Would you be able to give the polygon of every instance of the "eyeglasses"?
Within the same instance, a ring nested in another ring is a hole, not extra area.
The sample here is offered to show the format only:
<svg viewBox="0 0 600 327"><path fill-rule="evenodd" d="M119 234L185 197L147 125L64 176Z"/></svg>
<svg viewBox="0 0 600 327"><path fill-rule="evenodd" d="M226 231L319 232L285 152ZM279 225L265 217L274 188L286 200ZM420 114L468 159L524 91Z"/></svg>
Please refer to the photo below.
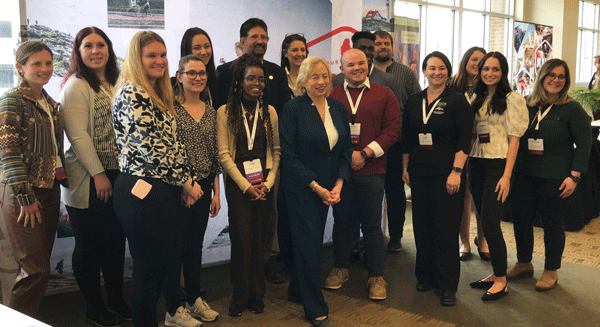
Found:
<svg viewBox="0 0 600 327"><path fill-rule="evenodd" d="M259 39L263 41L269 41L269 37L266 35L262 35L254 34L246 37L251 40L256 41Z"/></svg>
<svg viewBox="0 0 600 327"><path fill-rule="evenodd" d="M200 76L201 80L202 79L207 77L207 72L205 71L197 71L189 70L191 71L182 72L182 74L186 74L189 79L196 79L196 77Z"/></svg>
<svg viewBox="0 0 600 327"><path fill-rule="evenodd" d="M303 37L304 37L304 34L302 33L289 33L285 35L285 37L297 35Z"/></svg>
<svg viewBox="0 0 600 327"><path fill-rule="evenodd" d="M245 76L245 81L247 81L249 83L254 83L258 82L260 84L265 85L267 81L266 78L262 77L256 78L258 77L252 76L247 76L246 78Z"/></svg>
<svg viewBox="0 0 600 327"><path fill-rule="evenodd" d="M549 73L546 77L552 80L558 79L558 81L565 81L566 77L565 75L561 74L562 75L557 75L553 73Z"/></svg>

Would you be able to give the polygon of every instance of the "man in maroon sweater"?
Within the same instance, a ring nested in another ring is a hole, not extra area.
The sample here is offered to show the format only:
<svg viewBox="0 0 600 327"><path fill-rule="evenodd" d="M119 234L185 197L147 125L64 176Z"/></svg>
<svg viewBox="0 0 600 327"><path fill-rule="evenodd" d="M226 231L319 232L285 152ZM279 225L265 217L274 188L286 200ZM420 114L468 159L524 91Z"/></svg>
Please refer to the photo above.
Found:
<svg viewBox="0 0 600 327"><path fill-rule="evenodd" d="M361 226L365 248L366 265L369 272L368 288L370 298L374 300L382 300L386 298L386 283L383 278L384 258L385 252L381 227L382 215L382 202L384 191L384 180L386 164L386 153L389 147L398 140L401 128L401 113L397 99L389 88L370 83L368 77L368 62L364 53L357 49L350 49L343 54L341 60L341 69L345 76L344 83L335 87L330 96L341 101L347 108L354 150L352 156L352 166L353 172L349 183L343 187L341 201L334 209L334 228L333 232L335 267L326 280L324 287L330 289L339 289L349 276L348 271L353 234L357 224Z"/></svg>

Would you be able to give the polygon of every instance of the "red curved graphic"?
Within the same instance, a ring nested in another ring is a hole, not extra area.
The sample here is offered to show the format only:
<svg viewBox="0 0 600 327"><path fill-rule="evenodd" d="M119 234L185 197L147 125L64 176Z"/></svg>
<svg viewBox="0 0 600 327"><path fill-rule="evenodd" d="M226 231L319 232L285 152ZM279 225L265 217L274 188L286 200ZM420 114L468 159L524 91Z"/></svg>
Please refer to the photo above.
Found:
<svg viewBox="0 0 600 327"><path fill-rule="evenodd" d="M342 26L315 39L308 42L307 43L307 47L310 47L319 43L341 32L348 32L353 33L357 32L357 30L351 27L347 26Z"/></svg>

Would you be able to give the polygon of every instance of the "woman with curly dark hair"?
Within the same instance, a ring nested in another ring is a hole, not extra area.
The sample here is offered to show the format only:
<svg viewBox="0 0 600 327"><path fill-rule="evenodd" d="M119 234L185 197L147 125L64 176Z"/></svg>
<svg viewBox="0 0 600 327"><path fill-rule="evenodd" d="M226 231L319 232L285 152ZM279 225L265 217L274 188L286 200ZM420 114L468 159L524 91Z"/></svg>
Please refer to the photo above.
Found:
<svg viewBox="0 0 600 327"><path fill-rule="evenodd" d="M265 280L262 253L262 241L263 219L269 216L269 211L274 200L271 190L274 184L280 160L280 152L277 115L275 109L266 102L265 86L267 81L262 63L246 54L234 62L233 78L227 103L219 108L217 115L217 126L219 157L222 165L227 174L225 182L225 191L229 208L228 212L231 244L231 264L230 273L233 286L233 297L229 310L229 315L235 317L240 316L246 307L254 313L260 313L264 311Z"/></svg>
<svg viewBox="0 0 600 327"><path fill-rule="evenodd" d="M489 52L479 62L479 79L475 87L476 98L472 105L475 112L475 141L471 150L469 167L470 187L477 211L481 217L484 233L488 243L493 271L490 276L469 285L474 288L488 289L482 296L482 301L490 301L499 299L508 293L506 281L507 259L507 251L500 224L504 212L505 202L510 190L511 179L519 145L520 138L526 131L529 118L525 100L521 95L511 90L508 80L508 64L506 59L500 52Z"/></svg>

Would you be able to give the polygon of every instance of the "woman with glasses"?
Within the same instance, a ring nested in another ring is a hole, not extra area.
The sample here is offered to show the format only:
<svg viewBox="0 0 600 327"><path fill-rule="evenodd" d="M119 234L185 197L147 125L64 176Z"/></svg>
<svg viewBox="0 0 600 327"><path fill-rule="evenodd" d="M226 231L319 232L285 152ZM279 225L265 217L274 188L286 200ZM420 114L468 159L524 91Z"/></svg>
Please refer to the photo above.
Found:
<svg viewBox="0 0 600 327"><path fill-rule="evenodd" d="M484 279L471 283L470 287L488 290L482 296L483 301L497 300L508 294L506 281L507 259L506 245L503 237L500 223L504 213L505 203L510 190L512 174L521 136L525 133L529 119L525 99L519 94L511 90L508 80L508 64L506 59L500 52L489 52L479 62L479 79L475 87L476 98L472 105L475 112L475 141L471 150L469 165L470 188L477 211L481 217L483 230L489 246L493 273Z"/></svg>
<svg viewBox="0 0 600 327"><path fill-rule="evenodd" d="M460 63L458 73L449 80L449 85L459 92L464 93L470 104L475 100L475 96L474 92L476 80L478 76L478 64L481 59L486 53L485 49L478 47L472 47L465 52ZM463 261L469 260L471 256L470 241L469 243L470 233L471 211L472 196L468 187L468 177L463 213L461 222L460 237L461 244L460 249L460 259ZM480 218L476 213L477 225L477 235L473 241L477 247L480 259L490 261L488 246L484 235Z"/></svg>
<svg viewBox="0 0 600 327"><path fill-rule="evenodd" d="M174 107L177 114L177 138L185 146L187 158L195 173L196 182L201 186L203 193L202 197L190 207L181 206L180 210L182 237L181 259L183 266L183 274L185 279L186 301L186 308L192 317L205 321L213 321L218 318L218 313L211 309L206 302L200 296L200 282L203 242L208 222L209 216L215 217L220 209L220 199L218 181L220 170L220 164L218 159L216 127L216 112L209 103L202 100L200 96L207 86L207 72L202 58L195 55L187 55L180 59L176 75L177 83L174 90L175 98ZM215 195L211 196L214 182Z"/></svg>
<svg viewBox="0 0 600 327"><path fill-rule="evenodd" d="M287 74L288 85L291 90L294 97L302 96L301 87L296 84L300 66L307 56L308 52L305 38L303 34L287 34L282 43L281 58L281 67L284 68Z"/></svg>
<svg viewBox="0 0 600 327"><path fill-rule="evenodd" d="M277 112L266 101L265 86L267 82L263 64L259 60L244 54L233 63L233 75L227 103L219 108L217 115L217 127L219 158L223 168L226 172L225 189L228 206L229 225L231 244L231 260L230 273L233 286L233 295L228 314L233 317L240 316L246 307L253 313L262 313L264 309L265 278L263 258L263 244L262 233L274 201L272 190L279 166L280 153Z"/></svg>
<svg viewBox="0 0 600 327"><path fill-rule="evenodd" d="M62 189L62 199L67 209L75 238L75 247L72 254L73 272L87 305L86 318L98 326L114 326L124 323L123 318L131 321L131 310L124 300L122 295L125 246L125 234L113 206L113 186L119 173L118 161L113 149L115 142L115 134L112 124L112 105L113 89L119 75L119 71L112 43L103 31L95 27L86 27L76 35L72 52L70 68L63 81L64 87L60 96L61 108L65 121L65 133L71 144L65 153L65 166L69 174L71 183ZM100 287L100 275L101 271L107 291L108 305L105 306Z"/></svg>
<svg viewBox="0 0 600 327"><path fill-rule="evenodd" d="M518 263L506 272L508 278L533 277L534 268L531 262L534 242L533 227L533 219L539 212L544 230L545 258L544 270L534 288L539 291L547 291L554 287L558 281L557 271L561 266L561 259L565 244L565 236L563 218L567 212L574 191L582 176L587 170L591 144L591 120L584 110L568 93L571 81L569 69L565 61L558 59L550 59L540 69L533 90L527 101L530 123L519 148L513 193L511 199Z"/></svg>
<svg viewBox="0 0 600 327"><path fill-rule="evenodd" d="M210 37L203 29L196 27L191 27L183 35L180 48L181 52L181 58L191 54L198 56L201 60L206 68L207 76L206 86L199 96L203 101L208 102L211 106L213 105L212 98L215 93L217 79L216 75L212 44ZM174 86L177 84L177 77L171 79L171 81Z"/></svg>

